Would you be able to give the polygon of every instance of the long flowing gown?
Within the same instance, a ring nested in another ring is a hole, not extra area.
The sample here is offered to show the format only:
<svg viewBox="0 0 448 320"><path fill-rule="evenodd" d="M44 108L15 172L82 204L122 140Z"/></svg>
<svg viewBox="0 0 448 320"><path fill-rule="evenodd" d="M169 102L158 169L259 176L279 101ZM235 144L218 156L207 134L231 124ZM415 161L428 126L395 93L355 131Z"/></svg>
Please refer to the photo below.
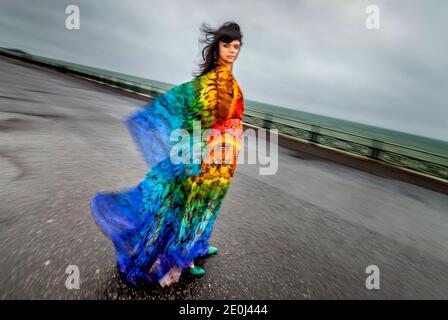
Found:
<svg viewBox="0 0 448 320"><path fill-rule="evenodd" d="M205 256L209 248L208 241L225 195L233 178L241 145L242 135L242 120L244 105L242 92L231 70L225 66L219 65L206 74L174 87L124 119L125 124L150 168L141 182L137 186L114 192L100 192L91 199L90 206L94 219L104 234L112 240L115 248L118 268L125 281L136 286L157 281L163 286L178 282L181 274L196 258ZM180 129L189 134L173 140L172 133ZM182 161L173 161L173 155L182 156Z"/></svg>

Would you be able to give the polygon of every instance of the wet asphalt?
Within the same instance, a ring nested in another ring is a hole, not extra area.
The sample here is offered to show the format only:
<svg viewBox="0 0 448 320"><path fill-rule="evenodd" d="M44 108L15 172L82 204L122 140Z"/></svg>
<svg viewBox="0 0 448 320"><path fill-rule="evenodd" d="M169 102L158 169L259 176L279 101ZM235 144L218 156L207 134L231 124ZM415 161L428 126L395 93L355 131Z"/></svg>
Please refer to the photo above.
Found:
<svg viewBox="0 0 448 320"><path fill-rule="evenodd" d="M0 56L0 299L393 299L448 299L448 196L404 182L377 176L298 151L278 147L278 157L271 156L271 164L278 160L278 168L274 175L260 175L260 164L239 164L234 178L216 222L210 243L220 249L219 254L197 261L207 272L202 278L183 273L180 283L164 288L155 285L137 289L125 286L117 273L112 244L98 229L90 214L89 201L97 192L118 190L138 184L148 169L121 120L126 116L146 103L88 81ZM68 265L78 266L80 273L80 288L70 290L65 285ZM369 264L378 266L380 289L366 289L366 268ZM255 145L247 143L243 155L256 152Z"/></svg>

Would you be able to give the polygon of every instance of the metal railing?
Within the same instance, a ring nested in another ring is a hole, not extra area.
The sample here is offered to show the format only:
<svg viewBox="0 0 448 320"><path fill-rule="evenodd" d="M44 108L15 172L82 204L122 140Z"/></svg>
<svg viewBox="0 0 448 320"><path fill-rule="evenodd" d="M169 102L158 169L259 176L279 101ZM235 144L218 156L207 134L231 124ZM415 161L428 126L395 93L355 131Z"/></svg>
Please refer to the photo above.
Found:
<svg viewBox="0 0 448 320"><path fill-rule="evenodd" d="M250 108L245 108L244 122L259 127L270 129L277 129L279 133L305 141L350 153L359 156L373 159L384 162L446 180L448 180L448 157L444 155L439 154L389 142L382 141L361 135L340 130L326 127L273 114L258 111Z"/></svg>
<svg viewBox="0 0 448 320"><path fill-rule="evenodd" d="M444 155L390 142L382 141L365 136L286 117L260 110L246 102L243 122L256 127L268 129L277 129L283 136L341 151L361 157L373 159L416 172L422 173L431 177L443 180L448 183L448 157ZM48 58L35 56L12 50L0 49L0 53L7 56L11 56L73 74L113 86L153 97L165 93L172 85L159 86L126 79L126 74L121 77L108 71L74 64Z"/></svg>

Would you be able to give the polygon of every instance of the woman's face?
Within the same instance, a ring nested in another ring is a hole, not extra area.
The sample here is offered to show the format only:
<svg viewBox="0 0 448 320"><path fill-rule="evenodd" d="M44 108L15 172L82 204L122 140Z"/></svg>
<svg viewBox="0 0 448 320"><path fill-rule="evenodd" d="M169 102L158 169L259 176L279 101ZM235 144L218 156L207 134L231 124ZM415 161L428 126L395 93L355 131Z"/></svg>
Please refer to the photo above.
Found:
<svg viewBox="0 0 448 320"><path fill-rule="evenodd" d="M233 63L237 58L240 51L240 41L238 40L233 40L232 42L228 43L226 43L222 41L219 42L219 56L220 60L226 64L233 64Z"/></svg>

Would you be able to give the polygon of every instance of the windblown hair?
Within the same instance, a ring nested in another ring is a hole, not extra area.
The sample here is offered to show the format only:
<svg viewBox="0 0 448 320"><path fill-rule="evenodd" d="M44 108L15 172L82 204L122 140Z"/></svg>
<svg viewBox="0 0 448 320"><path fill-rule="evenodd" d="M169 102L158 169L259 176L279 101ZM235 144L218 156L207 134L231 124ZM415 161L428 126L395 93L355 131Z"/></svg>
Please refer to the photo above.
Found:
<svg viewBox="0 0 448 320"><path fill-rule="evenodd" d="M222 41L225 43L229 43L235 40L239 40L242 47L242 40L243 36L237 23L230 21L231 22L226 22L220 27L216 30L204 23L201 25L200 31L204 34L204 38L199 40L200 43L204 43L206 44L202 51L202 56L203 62L199 64L200 69L198 73L192 75L195 77L198 77L204 75L217 66L217 60L219 53L219 42Z"/></svg>

